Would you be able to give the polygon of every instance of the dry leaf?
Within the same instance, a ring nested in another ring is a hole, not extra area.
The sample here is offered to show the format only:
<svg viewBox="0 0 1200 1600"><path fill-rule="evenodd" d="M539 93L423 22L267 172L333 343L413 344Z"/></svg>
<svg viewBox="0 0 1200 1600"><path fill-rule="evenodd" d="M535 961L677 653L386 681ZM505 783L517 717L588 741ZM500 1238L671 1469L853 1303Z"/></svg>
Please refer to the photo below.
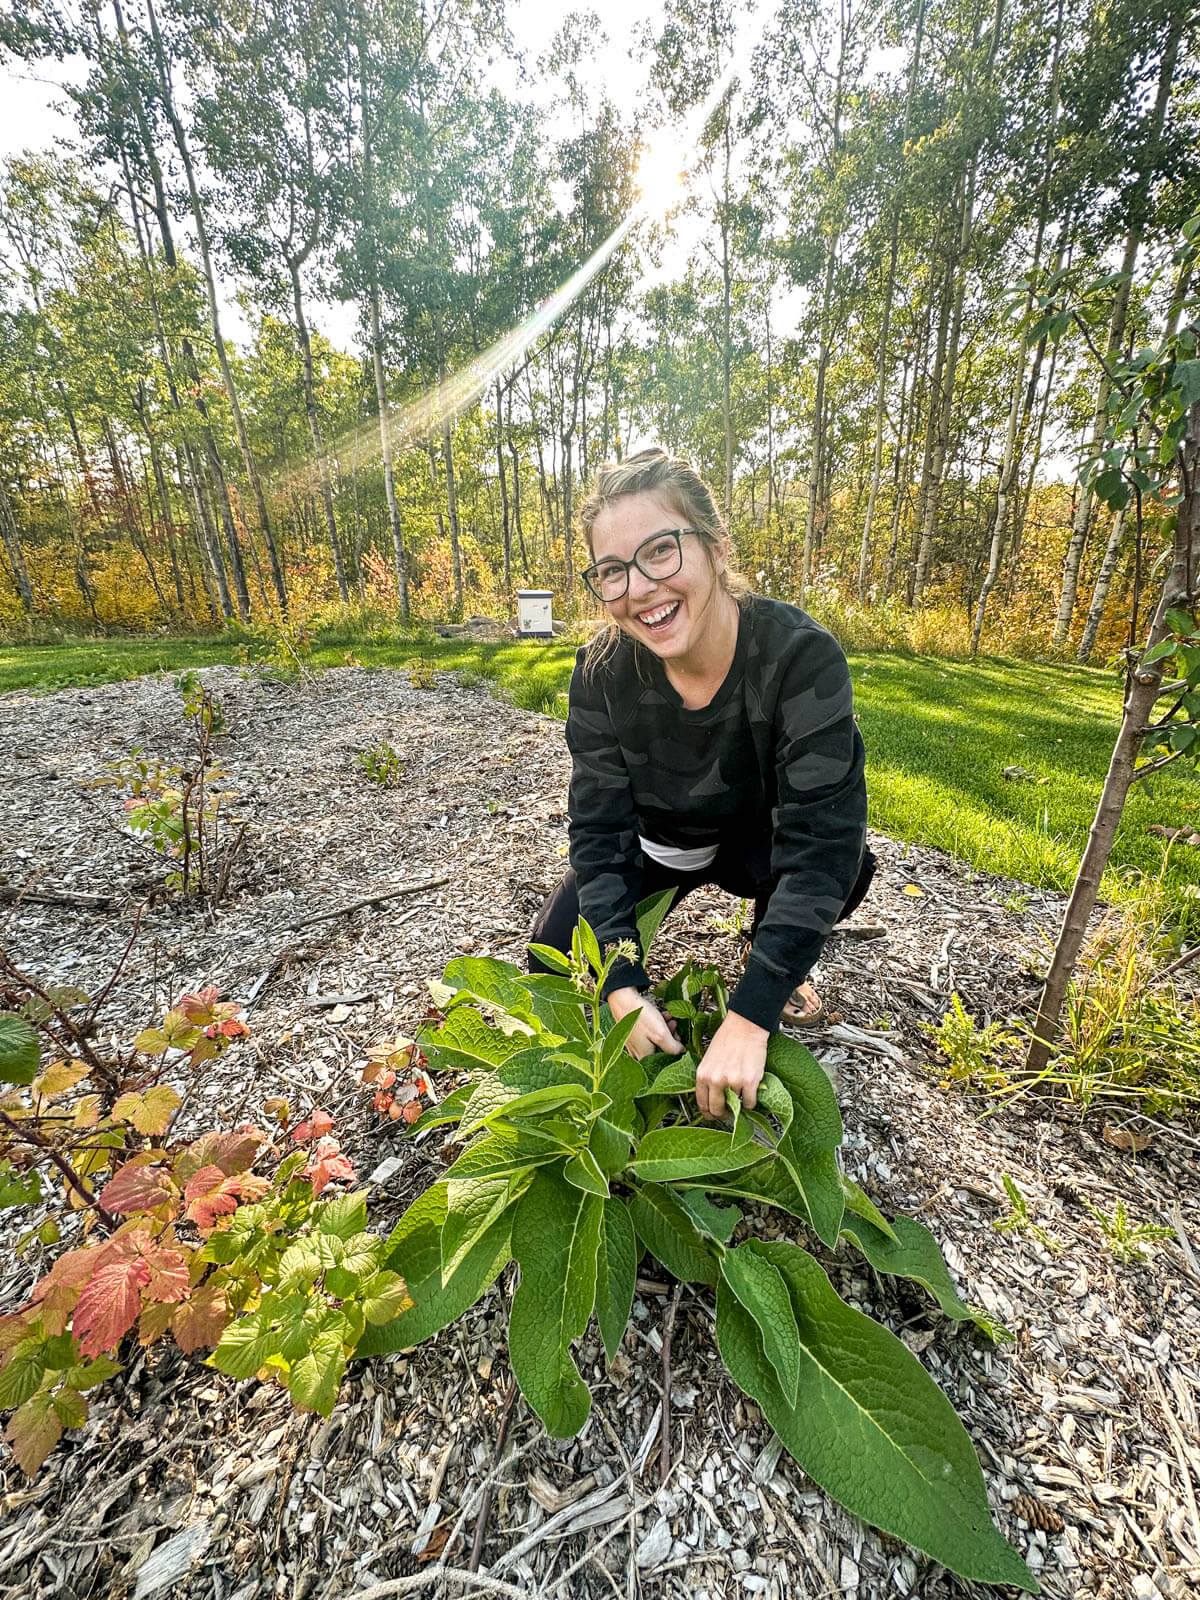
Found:
<svg viewBox="0 0 1200 1600"><path fill-rule="evenodd" d="M903 889L903 893L912 897L923 897L924 892L918 885L910 883L905 885Z"/></svg>
<svg viewBox="0 0 1200 1600"><path fill-rule="evenodd" d="M344 1004L338 1004L329 1010L327 1014L327 1021L333 1024L344 1022L351 1014L352 1008Z"/></svg>
<svg viewBox="0 0 1200 1600"><path fill-rule="evenodd" d="M1105 1123L1102 1133L1102 1140L1111 1146L1127 1153L1139 1154L1152 1144L1152 1136L1135 1134L1126 1128L1121 1128Z"/></svg>

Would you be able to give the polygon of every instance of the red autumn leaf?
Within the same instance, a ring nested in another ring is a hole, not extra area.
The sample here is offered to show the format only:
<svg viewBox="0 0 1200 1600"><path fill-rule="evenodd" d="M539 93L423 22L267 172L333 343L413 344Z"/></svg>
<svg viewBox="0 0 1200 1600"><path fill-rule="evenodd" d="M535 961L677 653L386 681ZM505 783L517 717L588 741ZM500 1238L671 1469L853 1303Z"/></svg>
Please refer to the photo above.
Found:
<svg viewBox="0 0 1200 1600"><path fill-rule="evenodd" d="M227 1177L246 1171L254 1161L261 1146L268 1142L267 1136L259 1129L249 1125L232 1132L207 1134L196 1140L178 1155L175 1162L175 1174L178 1181L186 1185L204 1166L217 1166Z"/></svg>
<svg viewBox="0 0 1200 1600"><path fill-rule="evenodd" d="M131 1161L123 1164L105 1186L98 1197L100 1206L112 1215L126 1215L139 1212L153 1212L164 1206L170 1206L172 1216L177 1212L178 1191L168 1170L160 1165L149 1164L141 1157L136 1157Z"/></svg>
<svg viewBox="0 0 1200 1600"><path fill-rule="evenodd" d="M334 1119L329 1112L321 1108L315 1108L311 1114L310 1118L300 1123L292 1131L291 1136L294 1142L305 1142L311 1139L321 1139L330 1133L334 1125Z"/></svg>
<svg viewBox="0 0 1200 1600"><path fill-rule="evenodd" d="M198 1349L216 1345L232 1315L226 1296L220 1288L209 1285L203 1285L175 1309L171 1324L172 1333L181 1350L188 1354Z"/></svg>
<svg viewBox="0 0 1200 1600"><path fill-rule="evenodd" d="M141 1308L140 1290L150 1280L150 1268L140 1254L112 1259L96 1269L80 1294L74 1313L73 1330L79 1340L81 1353L90 1358L115 1349L124 1335L133 1325Z"/></svg>
<svg viewBox="0 0 1200 1600"><path fill-rule="evenodd" d="M319 1196L331 1181L353 1182L355 1178L354 1168L348 1158L341 1154L338 1140L331 1138L322 1138L314 1151L312 1159L302 1175L311 1181L314 1197Z"/></svg>
<svg viewBox="0 0 1200 1600"><path fill-rule="evenodd" d="M185 1191L186 1216L203 1232L210 1232L216 1225L218 1217L232 1213L240 1201L259 1198L269 1187L269 1180L252 1174L225 1175L217 1165L211 1165L200 1169L190 1180Z"/></svg>
<svg viewBox="0 0 1200 1600"><path fill-rule="evenodd" d="M404 1103L401 1114L406 1124L411 1125L419 1119L422 1113L422 1108L418 1100L414 1099Z"/></svg>

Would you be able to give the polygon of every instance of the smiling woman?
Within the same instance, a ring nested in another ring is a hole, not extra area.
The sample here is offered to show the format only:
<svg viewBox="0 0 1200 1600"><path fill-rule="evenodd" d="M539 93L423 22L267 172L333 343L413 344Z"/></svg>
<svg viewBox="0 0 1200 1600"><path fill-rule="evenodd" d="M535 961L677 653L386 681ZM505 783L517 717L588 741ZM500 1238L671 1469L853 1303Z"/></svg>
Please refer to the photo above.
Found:
<svg viewBox="0 0 1200 1600"><path fill-rule="evenodd" d="M574 761L569 802L571 870L543 907L534 938L563 951L581 912L605 947L636 938L635 906L645 896L673 887L676 904L694 888L713 883L755 904L746 971L696 1074L697 1100L705 1116L723 1116L727 1087L753 1108L772 1029L819 1020L822 1007L806 979L833 924L863 899L875 865L865 846L866 802L863 745L856 726L846 659L832 637L800 609L750 594L729 565L729 540L710 490L688 463L651 448L603 469L580 514L592 561L583 578L606 609L608 626L579 654L570 690L566 737ZM635 1055L679 1049L668 1022L649 999L646 969L636 960L619 960L607 980L606 997L616 1019L641 1009L628 1046Z"/></svg>

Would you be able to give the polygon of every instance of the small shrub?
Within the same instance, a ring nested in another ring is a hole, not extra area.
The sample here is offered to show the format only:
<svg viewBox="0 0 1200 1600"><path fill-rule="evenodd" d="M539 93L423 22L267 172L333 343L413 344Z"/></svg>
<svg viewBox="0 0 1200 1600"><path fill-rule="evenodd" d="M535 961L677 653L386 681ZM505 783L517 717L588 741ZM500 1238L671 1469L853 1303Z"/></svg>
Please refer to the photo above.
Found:
<svg viewBox="0 0 1200 1600"><path fill-rule="evenodd" d="M946 1082L971 1084L986 1088L1006 1087L1009 1082L1012 1069L1011 1061L1017 1041L1014 1033L995 1021L981 1028L963 1006L957 991L951 994L949 1006L939 1024L920 1024L933 1041L949 1066Z"/></svg>
<svg viewBox="0 0 1200 1600"><path fill-rule="evenodd" d="M334 1193L330 1186L355 1180L326 1111L317 1110L290 1131L291 1153L282 1159L266 1134L251 1124L177 1143L169 1133L184 1096L166 1077L193 1070L246 1037L248 1030L214 988L183 996L157 1027L143 1030L126 1058L105 1062L69 1048L69 1004L78 997L27 986L16 1010L0 1014L0 1081L11 1088L0 1103L0 1190L7 1204L29 1204L59 1181L68 1209L84 1212L83 1242L59 1256L35 1284L29 1303L0 1321L0 1409L12 1411L5 1434L23 1471L34 1474L67 1428L83 1427L88 1417L87 1394L120 1372L119 1347L133 1330L143 1346L170 1334L185 1353L212 1348L211 1365L232 1376L273 1378L287 1388L297 1406L330 1415L349 1356L369 1323L389 1321L411 1304L399 1277L383 1265L384 1241L367 1230L366 1193ZM61 1238L58 1223L49 1217L24 1240L50 1246ZM277 1099L269 1108L282 1128L289 1121L289 1108ZM264 1157L276 1166L270 1175L251 1170ZM42 1039L52 1059L42 1066Z"/></svg>
<svg viewBox="0 0 1200 1600"><path fill-rule="evenodd" d="M388 741L382 741L375 746L358 754L357 761L370 781L382 787L394 787L400 783L403 773L403 762L394 747Z"/></svg>

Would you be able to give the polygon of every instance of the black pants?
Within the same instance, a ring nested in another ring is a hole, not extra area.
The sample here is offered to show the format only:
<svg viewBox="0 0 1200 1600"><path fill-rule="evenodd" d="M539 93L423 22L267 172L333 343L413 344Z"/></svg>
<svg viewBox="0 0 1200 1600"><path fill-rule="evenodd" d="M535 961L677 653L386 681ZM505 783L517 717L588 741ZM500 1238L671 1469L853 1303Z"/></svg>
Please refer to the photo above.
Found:
<svg viewBox="0 0 1200 1600"><path fill-rule="evenodd" d="M770 840L756 837L744 847L722 846L711 865L695 872L681 872L664 866L643 855L643 874L637 897L639 901L669 888L676 889L672 912L692 890L712 884L734 895L754 902L751 941L760 923L777 880L770 870ZM571 946L571 936L581 914L575 872L570 869L542 905L531 939L568 954ZM844 920L858 907L868 892L876 869L876 859L867 847L857 879L837 920ZM546 973L551 970L533 955L529 956L529 971Z"/></svg>

